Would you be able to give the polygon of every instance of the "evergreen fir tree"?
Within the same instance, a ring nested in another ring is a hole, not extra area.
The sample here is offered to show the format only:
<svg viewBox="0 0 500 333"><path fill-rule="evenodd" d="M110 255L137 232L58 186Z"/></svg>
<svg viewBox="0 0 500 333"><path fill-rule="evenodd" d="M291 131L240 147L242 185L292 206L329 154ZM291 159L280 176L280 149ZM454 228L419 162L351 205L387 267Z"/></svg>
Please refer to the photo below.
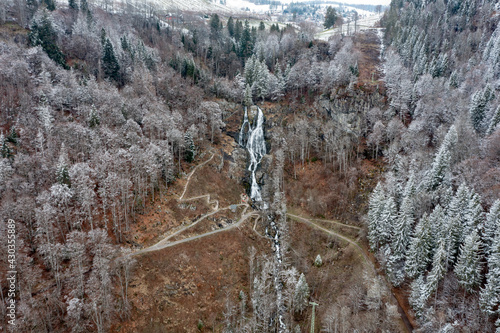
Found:
<svg viewBox="0 0 500 333"><path fill-rule="evenodd" d="M92 105L89 117L88 123L90 128L92 128L97 127L100 123L100 119L97 111L94 105Z"/></svg>
<svg viewBox="0 0 500 333"><path fill-rule="evenodd" d="M487 111L487 106L490 100L494 99L494 95L490 86L488 85L482 90L478 91L473 95L471 103L469 109L470 118L473 126L476 131L480 133L484 131L485 124L484 122Z"/></svg>
<svg viewBox="0 0 500 333"><path fill-rule="evenodd" d="M70 9L74 10L78 10L78 6L76 2L76 0L68 0L68 5Z"/></svg>
<svg viewBox="0 0 500 333"><path fill-rule="evenodd" d="M465 184L461 184L452 200L451 200L448 211L448 220L447 233L450 240L448 256L451 263L453 263L457 257L460 245L464 237L464 229L467 224L467 209L469 205L470 192Z"/></svg>
<svg viewBox="0 0 500 333"><path fill-rule="evenodd" d="M185 159L189 164L193 161L196 154L196 149L192 135L188 130L185 134L184 138L186 150L185 151Z"/></svg>
<svg viewBox="0 0 500 333"><path fill-rule="evenodd" d="M18 136L16 130L17 129L13 126L12 126L9 134L6 138L7 142L13 143L13 144L17 145L18 143Z"/></svg>
<svg viewBox="0 0 500 333"><path fill-rule="evenodd" d="M120 67L117 60L115 56L113 47L109 39L106 39L103 52L102 65L104 76L115 81L119 81L119 73Z"/></svg>
<svg viewBox="0 0 500 333"><path fill-rule="evenodd" d="M337 15L336 11L333 7L329 6L328 6L325 17L324 25L325 29L329 29L334 26L337 19Z"/></svg>
<svg viewBox="0 0 500 333"><path fill-rule="evenodd" d="M484 228L483 233L483 239L485 247L485 253L490 254L494 238L496 234L500 229L500 199L497 199L493 204L490 209L490 210L486 215Z"/></svg>
<svg viewBox="0 0 500 333"><path fill-rule="evenodd" d="M496 129L498 124L500 123L500 106L498 106L490 122L487 132L488 135L492 134Z"/></svg>
<svg viewBox="0 0 500 333"><path fill-rule="evenodd" d="M103 28L101 28L100 37L101 45L103 49L106 45L107 37L106 30Z"/></svg>
<svg viewBox="0 0 500 333"><path fill-rule="evenodd" d="M480 239L475 229L472 233L467 235L464 242L461 246L460 253L454 270L459 282L468 292L472 292L476 286L480 285L481 279L481 265L480 248L481 244Z"/></svg>
<svg viewBox="0 0 500 333"><path fill-rule="evenodd" d="M264 99L267 93L268 82L270 73L264 61L260 62L256 61L255 72L255 80L252 86L252 90L257 98Z"/></svg>
<svg viewBox="0 0 500 333"><path fill-rule="evenodd" d="M487 259L488 268L488 272L486 276L486 282L485 287L481 289L480 294L480 305L482 310L488 314L492 315L496 312L496 308L500 300L499 295L500 297L500 232L497 231L491 249L490 254Z"/></svg>
<svg viewBox="0 0 500 333"><path fill-rule="evenodd" d="M240 41L243 29L243 25L241 21L237 20L236 21L234 31L234 37L236 41Z"/></svg>
<svg viewBox="0 0 500 333"><path fill-rule="evenodd" d="M470 235L475 230L476 230L479 225L483 225L483 218L484 212L481 203L481 199L479 195L472 190L470 190L468 203L466 207L466 224L464 225L464 229L461 239L460 237L460 242L463 243L466 236Z"/></svg>
<svg viewBox="0 0 500 333"><path fill-rule="evenodd" d="M411 294L410 292L409 302L415 312L416 316L419 317L423 314L424 309L430 294L426 285L423 275L419 275L418 278L413 281L410 286Z"/></svg>
<svg viewBox="0 0 500 333"><path fill-rule="evenodd" d="M429 222L431 226L432 230L432 235L433 233L435 239L439 240L442 239L446 240L446 249L448 250L450 239L447 228L448 227L447 222L447 218L446 213L442 206L438 204L431 213L429 217ZM432 246L437 246L437 244L433 243Z"/></svg>
<svg viewBox="0 0 500 333"><path fill-rule="evenodd" d="M429 294L436 291L436 299L437 297L437 290L439 282L445 275L447 271L448 263L447 253L445 247L445 241L441 240L437 249L433 256L432 267L427 279L427 286Z"/></svg>
<svg viewBox="0 0 500 333"><path fill-rule="evenodd" d="M253 44L252 37L250 31L250 27L248 21L245 21L245 26L242 32L240 42L240 56L245 59L251 56L253 52Z"/></svg>
<svg viewBox="0 0 500 333"><path fill-rule="evenodd" d="M430 221L428 216L425 214L419 221L415 229L415 234L411 239L407 254L407 259L405 265L405 270L408 277L413 278L423 274L431 260L432 244L433 243L432 236L432 229L430 225Z"/></svg>
<svg viewBox="0 0 500 333"><path fill-rule="evenodd" d="M80 9L85 13L90 12L89 9L88 3L87 0L80 0Z"/></svg>
<svg viewBox="0 0 500 333"><path fill-rule="evenodd" d="M256 78L257 71L256 68L259 63L258 61L254 55L253 55L246 61L244 71L245 78L245 81L247 85L252 86Z"/></svg>
<svg viewBox="0 0 500 333"><path fill-rule="evenodd" d="M220 18L219 18L218 14L213 14L211 17L209 25L210 25L211 33L210 37L215 40L218 39L219 35L220 28L221 24Z"/></svg>
<svg viewBox="0 0 500 333"><path fill-rule="evenodd" d="M12 156L12 152L10 148L7 143L7 141L3 134L0 134L0 156L3 158L11 158Z"/></svg>
<svg viewBox="0 0 500 333"><path fill-rule="evenodd" d="M393 286L397 287L404 281L405 275L405 269L404 271L405 265L404 256L398 253L394 253L390 246L386 245L384 248L384 253L386 260L386 272L388 277L390 281Z"/></svg>
<svg viewBox="0 0 500 333"><path fill-rule="evenodd" d="M62 144L61 150L57 166L56 167L56 179L59 184L65 184L69 186L70 186L69 167L69 161L67 153L64 144Z"/></svg>
<svg viewBox="0 0 500 333"><path fill-rule="evenodd" d="M397 207L394 198L390 195L385 202L384 209L381 217L379 235L379 241L381 245L386 244L390 244L392 234L392 230L393 230L396 224L397 218Z"/></svg>
<svg viewBox="0 0 500 333"><path fill-rule="evenodd" d="M458 140L458 137L456 129L454 125L452 125L449 130L434 159L430 173L429 188L433 190L437 188L442 183L449 180L447 179L450 167L452 150Z"/></svg>
<svg viewBox="0 0 500 333"><path fill-rule="evenodd" d="M391 246L393 253L398 256L404 257L408 248L410 242L412 229L414 221L413 210L413 201L411 197L405 196L402 202L401 207L396 223L392 229L393 231Z"/></svg>
<svg viewBox="0 0 500 333"><path fill-rule="evenodd" d="M230 16L227 23L227 29L230 37L233 37L235 33L235 28L234 21L232 17L233 16Z"/></svg>
<svg viewBox="0 0 500 333"><path fill-rule="evenodd" d="M302 273L296 285L293 297L294 308L295 312L302 313L308 305L309 295L310 294L309 287L306 281L305 275Z"/></svg>
<svg viewBox="0 0 500 333"><path fill-rule="evenodd" d="M43 2L46 6L49 11L54 11L56 9L56 5L55 0L43 0Z"/></svg>
<svg viewBox="0 0 500 333"><path fill-rule="evenodd" d="M55 62L60 65L64 68L67 68L65 57L58 47L57 43L57 33L53 27L51 19L46 11L44 11L40 19L41 20L34 20L31 27L31 31L28 37L32 46L36 46L40 45L50 58Z"/></svg>
<svg viewBox="0 0 500 333"><path fill-rule="evenodd" d="M370 196L369 200L368 223L368 239L370 243L370 247L373 252L379 248L381 236L380 237L381 227L380 222L382 218L383 213L385 204L385 194L382 187L379 182L376 187Z"/></svg>
<svg viewBox="0 0 500 333"><path fill-rule="evenodd" d="M250 85L247 84L245 90L244 101L244 105L248 107L253 105L252 94L252 90L250 86Z"/></svg>

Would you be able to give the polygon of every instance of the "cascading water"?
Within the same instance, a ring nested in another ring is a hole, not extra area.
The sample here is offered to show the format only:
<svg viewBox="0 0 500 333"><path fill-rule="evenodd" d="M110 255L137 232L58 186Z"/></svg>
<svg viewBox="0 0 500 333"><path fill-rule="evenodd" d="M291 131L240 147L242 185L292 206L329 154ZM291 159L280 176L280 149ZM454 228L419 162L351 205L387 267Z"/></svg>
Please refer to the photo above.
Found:
<svg viewBox="0 0 500 333"><path fill-rule="evenodd" d="M253 128L249 125L247 109L245 109L244 121L240 131L239 144L243 146L246 125L248 125L248 139L245 146L250 156L250 163L248 169L251 173L251 191L250 195L251 199L257 202L262 202L262 198L260 188L257 183L255 173L263 157L266 153L266 147L263 128L264 117L260 108L258 108L257 120Z"/></svg>
<svg viewBox="0 0 500 333"><path fill-rule="evenodd" d="M262 110L258 107L257 119L253 128L249 122L247 109L245 108L244 120L241 128L238 142L240 146L245 147L249 153L250 161L248 169L251 173L251 189L250 198L256 202L260 202L262 208L267 209L268 207L267 203L263 202L260 188L256 180L255 173L261 162L263 157L266 153L266 147L263 127L264 117ZM277 223L271 219L271 226L274 236L270 236L266 227L266 235L273 240L274 247L274 251L277 263L275 267L274 282L277 296L276 299L278 311L278 320L279 328L278 332L288 332L283 319L284 308L282 292L283 287L279 277L279 272L281 269L282 257L279 236L279 231ZM245 134L245 130L248 125L247 141L244 144Z"/></svg>

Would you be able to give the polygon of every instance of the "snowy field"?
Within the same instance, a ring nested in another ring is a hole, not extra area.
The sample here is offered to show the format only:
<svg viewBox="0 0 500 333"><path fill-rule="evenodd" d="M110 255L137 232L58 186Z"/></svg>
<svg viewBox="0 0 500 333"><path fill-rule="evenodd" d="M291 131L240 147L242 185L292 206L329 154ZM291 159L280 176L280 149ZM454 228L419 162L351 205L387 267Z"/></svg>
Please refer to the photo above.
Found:
<svg viewBox="0 0 500 333"><path fill-rule="evenodd" d="M354 33L354 21L349 24L345 23L340 27L335 28L326 30L315 35L316 39L327 41L332 35L344 33L346 35ZM361 30L373 28L380 19L382 15L374 14L374 15L364 18L358 20L358 31Z"/></svg>
<svg viewBox="0 0 500 333"><path fill-rule="evenodd" d="M226 6L222 5L217 2L212 2L208 0L152 0L151 2L158 5L159 8L183 11L204 12L231 12L231 9Z"/></svg>

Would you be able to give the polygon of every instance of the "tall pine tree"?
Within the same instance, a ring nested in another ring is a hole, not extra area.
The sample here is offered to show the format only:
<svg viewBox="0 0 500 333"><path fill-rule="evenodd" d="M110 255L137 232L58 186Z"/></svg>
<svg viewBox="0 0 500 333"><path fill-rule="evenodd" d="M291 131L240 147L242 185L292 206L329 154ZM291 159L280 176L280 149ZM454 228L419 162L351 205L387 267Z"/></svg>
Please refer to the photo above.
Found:
<svg viewBox="0 0 500 333"><path fill-rule="evenodd" d="M424 272L431 261L432 245L433 241L432 236L432 229L430 225L430 221L428 216L425 214L419 221L415 229L415 233L411 240L409 248L407 252L407 258L405 266L405 270L409 278L414 278L420 275Z"/></svg>
<svg viewBox="0 0 500 333"><path fill-rule="evenodd" d="M370 196L369 202L368 221L368 239L370 243L370 247L372 251L376 251L379 247L382 238L380 234L382 230L381 222L382 216L384 210L385 202L385 194L381 184L379 182Z"/></svg>
<svg viewBox="0 0 500 333"><path fill-rule="evenodd" d="M491 247L496 234L500 229L500 199L497 199L493 204L490 209L490 210L486 215L484 228L483 233L483 239L485 246L485 253L488 254L491 252Z"/></svg>
<svg viewBox="0 0 500 333"><path fill-rule="evenodd" d="M460 253L454 270L460 284L469 292L473 292L474 288L480 284L481 280L481 255L480 257L481 244L479 236L475 230L472 233L467 235L464 242L461 246Z"/></svg>
<svg viewBox="0 0 500 333"><path fill-rule="evenodd" d="M431 190L435 189L444 182L449 183L449 173L450 165L451 161L452 151L458 139L457 131L454 125L452 125L449 130L442 143L434 159L430 173L429 186Z"/></svg>
<svg viewBox="0 0 500 333"><path fill-rule="evenodd" d="M104 73L104 77L115 81L119 81L119 73L120 67L116 58L114 52L113 46L107 37L103 48L102 67Z"/></svg>
<svg viewBox="0 0 500 333"><path fill-rule="evenodd" d="M57 34L54 28L52 23L52 19L46 11L43 11L42 17L38 20L34 20L31 27L31 31L29 35L30 44L33 46L41 46L42 48L53 61L60 65L64 68L67 68L65 57L58 47L57 42Z"/></svg>

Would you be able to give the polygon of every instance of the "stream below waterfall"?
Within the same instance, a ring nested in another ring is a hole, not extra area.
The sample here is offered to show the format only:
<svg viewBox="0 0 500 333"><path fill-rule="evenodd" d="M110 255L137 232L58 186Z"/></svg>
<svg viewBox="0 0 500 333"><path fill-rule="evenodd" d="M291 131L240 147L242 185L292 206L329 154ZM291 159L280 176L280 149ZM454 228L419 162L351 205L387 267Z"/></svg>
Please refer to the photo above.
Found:
<svg viewBox="0 0 500 333"><path fill-rule="evenodd" d="M250 197L261 209L265 210L270 206L263 200L260 188L256 178L256 171L260 165L263 157L267 152L264 134L264 116L262 110L257 107L257 117L253 119L254 126L250 123L247 108L245 108L244 117L238 140L239 145L247 150L250 160L248 170L251 174L251 184ZM274 274L274 284L276 292L276 300L278 312L278 332L283 333L288 331L284 322L283 314L285 310L282 293L283 285L279 278L282 261L282 257L278 224L270 217L271 222L270 225L274 235L273 237L266 226L266 235L273 241L274 249L273 249L277 263Z"/></svg>

